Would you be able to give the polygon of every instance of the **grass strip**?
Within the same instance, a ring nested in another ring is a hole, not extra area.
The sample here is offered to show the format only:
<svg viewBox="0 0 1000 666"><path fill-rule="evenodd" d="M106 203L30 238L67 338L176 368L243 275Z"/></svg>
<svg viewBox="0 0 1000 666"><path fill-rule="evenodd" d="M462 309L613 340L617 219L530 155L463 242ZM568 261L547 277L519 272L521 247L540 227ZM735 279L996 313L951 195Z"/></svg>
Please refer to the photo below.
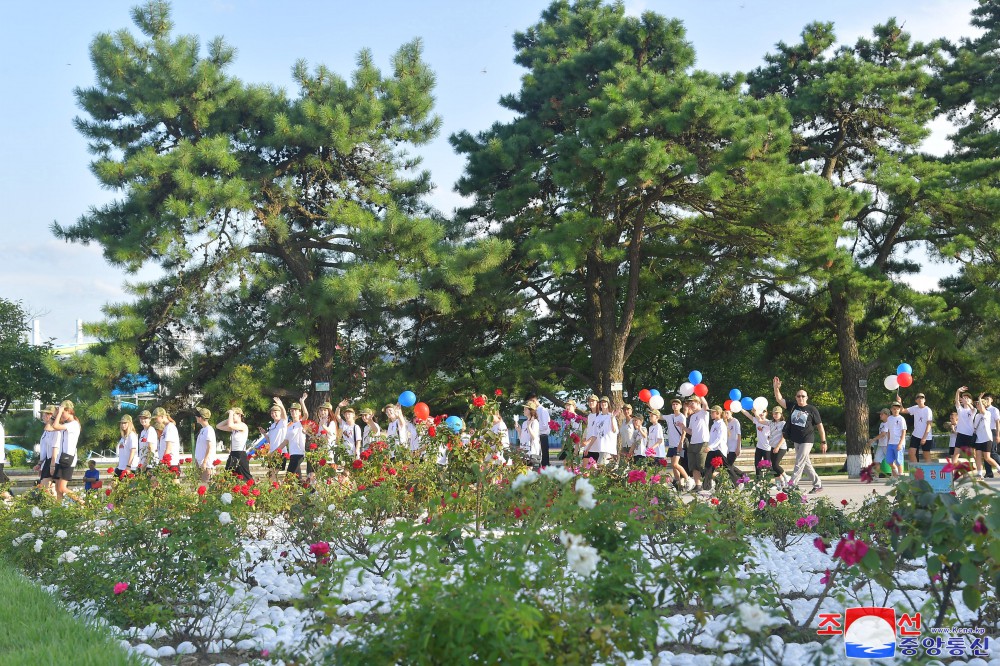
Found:
<svg viewBox="0 0 1000 666"><path fill-rule="evenodd" d="M63 666L70 664L77 666L139 666L143 663L138 657L125 652L109 634L75 617L49 593L6 564L0 563L0 588L3 592L0 604L0 664L7 666Z"/></svg>

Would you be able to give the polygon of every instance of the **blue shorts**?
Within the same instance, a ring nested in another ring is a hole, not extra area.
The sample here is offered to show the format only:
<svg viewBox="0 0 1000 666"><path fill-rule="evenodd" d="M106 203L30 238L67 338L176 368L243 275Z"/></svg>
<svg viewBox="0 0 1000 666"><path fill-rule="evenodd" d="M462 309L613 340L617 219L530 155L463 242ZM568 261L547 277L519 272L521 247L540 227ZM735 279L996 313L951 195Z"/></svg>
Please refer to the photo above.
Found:
<svg viewBox="0 0 1000 666"><path fill-rule="evenodd" d="M887 446L885 461L891 464L902 464L903 460L902 454L898 446Z"/></svg>

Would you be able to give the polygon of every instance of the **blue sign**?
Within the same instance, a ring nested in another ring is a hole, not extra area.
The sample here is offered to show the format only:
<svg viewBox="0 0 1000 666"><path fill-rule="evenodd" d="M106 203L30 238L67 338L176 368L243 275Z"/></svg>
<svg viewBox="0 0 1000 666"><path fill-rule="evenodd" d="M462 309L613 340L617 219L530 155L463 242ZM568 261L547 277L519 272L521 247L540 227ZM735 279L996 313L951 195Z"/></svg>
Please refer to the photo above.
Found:
<svg viewBox="0 0 1000 666"><path fill-rule="evenodd" d="M953 474L949 471L945 473L943 470L946 465L943 463L912 463L911 477L915 480L922 480L927 482L935 493L949 493L952 489Z"/></svg>

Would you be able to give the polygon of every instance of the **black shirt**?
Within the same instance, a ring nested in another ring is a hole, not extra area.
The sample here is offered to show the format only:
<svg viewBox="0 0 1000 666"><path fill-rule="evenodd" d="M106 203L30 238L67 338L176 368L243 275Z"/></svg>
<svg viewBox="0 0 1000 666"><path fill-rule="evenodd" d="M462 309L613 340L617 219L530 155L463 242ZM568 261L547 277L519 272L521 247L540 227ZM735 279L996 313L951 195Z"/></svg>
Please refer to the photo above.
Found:
<svg viewBox="0 0 1000 666"><path fill-rule="evenodd" d="M813 443L815 426L822 424L820 413L813 405L800 406L796 404L790 410L786 423L787 431L785 435L788 440L794 443Z"/></svg>

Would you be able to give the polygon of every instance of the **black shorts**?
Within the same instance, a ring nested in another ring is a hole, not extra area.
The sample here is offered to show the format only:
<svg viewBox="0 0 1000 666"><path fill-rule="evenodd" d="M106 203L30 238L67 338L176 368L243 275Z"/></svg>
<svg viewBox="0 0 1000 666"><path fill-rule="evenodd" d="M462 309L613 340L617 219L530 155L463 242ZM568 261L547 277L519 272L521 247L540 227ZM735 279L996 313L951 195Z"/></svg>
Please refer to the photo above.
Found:
<svg viewBox="0 0 1000 666"><path fill-rule="evenodd" d="M925 452L933 451L933 440L929 438L922 445L919 436L911 435L909 442L909 448L917 448Z"/></svg>
<svg viewBox="0 0 1000 666"><path fill-rule="evenodd" d="M74 470L74 466L63 466L57 464L51 478L58 480L72 481Z"/></svg>
<svg viewBox="0 0 1000 666"><path fill-rule="evenodd" d="M47 459L40 462L40 475L39 480L43 480L51 477L51 459Z"/></svg>
<svg viewBox="0 0 1000 666"><path fill-rule="evenodd" d="M583 457L589 458L596 461L599 460L600 454L600 452L589 452Z"/></svg>
<svg viewBox="0 0 1000 666"><path fill-rule="evenodd" d="M956 433L956 440L955 445L959 448L973 448L975 443L975 434L970 434Z"/></svg>
<svg viewBox="0 0 1000 666"><path fill-rule="evenodd" d="M292 454L288 460L287 472L292 474L301 475L301 463L304 457L304 454Z"/></svg>
<svg viewBox="0 0 1000 666"><path fill-rule="evenodd" d="M985 441L983 442L976 442L974 445L974 450L984 452L991 452L992 442L990 441Z"/></svg>
<svg viewBox="0 0 1000 666"><path fill-rule="evenodd" d="M671 458L678 456L678 451L677 447L672 447L668 449L667 454L667 458Z"/></svg>

